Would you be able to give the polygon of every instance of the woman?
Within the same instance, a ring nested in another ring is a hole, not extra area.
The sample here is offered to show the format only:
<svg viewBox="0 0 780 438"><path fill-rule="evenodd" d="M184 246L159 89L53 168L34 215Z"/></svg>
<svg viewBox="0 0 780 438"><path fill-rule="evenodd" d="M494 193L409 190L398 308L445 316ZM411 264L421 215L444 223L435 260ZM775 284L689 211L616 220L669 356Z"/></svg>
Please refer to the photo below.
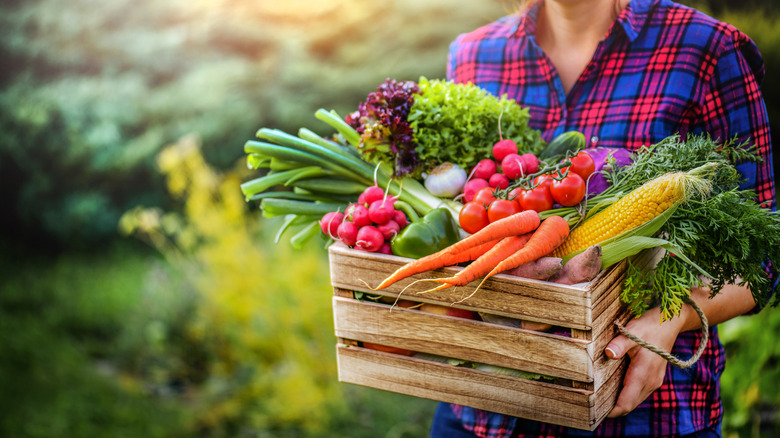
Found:
<svg viewBox="0 0 780 438"><path fill-rule="evenodd" d="M473 83L497 95L506 94L530 110L532 127L541 131L546 141L567 130L581 131L590 141L589 146L635 149L657 142L670 135L709 132L714 138L752 140L765 158L763 165L745 164L738 167L765 205L774 209L775 198L768 121L759 86L764 74L762 59L754 44L738 30L694 10L666 0L540 0L529 5L524 13L511 15L468 34L460 35L451 46L447 78L460 83ZM732 284L711 300L707 289L693 289L691 297L701 307L712 326L706 351L692 368L683 371L670 365L662 358L619 335L606 347L605 354L612 359L630 356L630 363L615 407L594 433L528 421L450 404L440 404L431 432L431 437L576 436L719 436L722 413L718 382L726 359L714 325L756 309L750 290ZM630 332L685 359L693 354L701 338L699 318L688 304L679 316L659 325L660 314L656 308L627 324Z"/></svg>

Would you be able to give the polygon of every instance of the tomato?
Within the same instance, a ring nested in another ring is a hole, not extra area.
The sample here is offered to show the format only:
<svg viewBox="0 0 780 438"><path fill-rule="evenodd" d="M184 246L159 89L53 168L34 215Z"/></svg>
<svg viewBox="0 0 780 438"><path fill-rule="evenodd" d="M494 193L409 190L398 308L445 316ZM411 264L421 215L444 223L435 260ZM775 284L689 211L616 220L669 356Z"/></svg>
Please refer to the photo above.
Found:
<svg viewBox="0 0 780 438"><path fill-rule="evenodd" d="M553 200L565 207L574 206L583 200L585 195L586 189L584 180L577 174L573 172L569 172L562 180L553 180L550 190Z"/></svg>
<svg viewBox="0 0 780 438"><path fill-rule="evenodd" d="M483 207L488 207L492 202L496 200L494 189L493 187L488 186L480 189L475 195L472 201L480 202L485 206Z"/></svg>
<svg viewBox="0 0 780 438"><path fill-rule="evenodd" d="M544 187L548 189L546 190L550 190L550 185L551 187L553 180L553 176L548 173L543 174L545 175L540 175L535 178L534 179L533 184L538 187Z"/></svg>
<svg viewBox="0 0 780 438"><path fill-rule="evenodd" d="M519 199L520 206L524 210L533 210L537 212L541 212L552 209L553 205L553 198L549 189L549 188L544 185L540 185L532 189L523 191Z"/></svg>
<svg viewBox="0 0 780 438"><path fill-rule="evenodd" d="M505 199L497 199L490 204L487 209L488 220L492 223L498 220L509 216L520 211L517 203L513 201Z"/></svg>
<svg viewBox="0 0 780 438"><path fill-rule="evenodd" d="M580 151L575 156L570 159L572 163L569 170L579 175L583 180L587 181L588 177L595 172L595 163L592 157L585 151Z"/></svg>
<svg viewBox="0 0 780 438"><path fill-rule="evenodd" d="M481 202L472 201L465 204L461 210L459 216L459 224L463 230L471 234L475 233L489 224L489 221L486 208Z"/></svg>

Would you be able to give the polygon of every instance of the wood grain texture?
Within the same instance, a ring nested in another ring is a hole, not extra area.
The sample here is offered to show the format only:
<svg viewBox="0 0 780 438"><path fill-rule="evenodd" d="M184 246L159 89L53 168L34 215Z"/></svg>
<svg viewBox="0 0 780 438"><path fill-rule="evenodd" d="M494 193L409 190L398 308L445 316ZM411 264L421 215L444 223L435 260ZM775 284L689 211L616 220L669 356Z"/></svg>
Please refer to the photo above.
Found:
<svg viewBox="0 0 780 438"><path fill-rule="evenodd" d="M386 305L362 302L334 296L333 303L336 336L455 358L516 369L556 377L587 382L593 381L593 369L588 350L588 342L580 340L449 316L427 313L418 310L398 308L391 309Z"/></svg>
<svg viewBox="0 0 780 438"><path fill-rule="evenodd" d="M548 282L498 274L485 282L475 295L454 306L471 310L481 309L487 313L585 330L590 330L591 324L590 288L580 285L562 285ZM334 287L379 294L395 297L401 294L407 299L424 302L451 305L472 294L479 283L475 281L466 286L428 293L421 293L439 284L434 282L424 281L408 286L418 280L452 276L463 268L449 267L412 276L380 291L372 291L370 287L377 285L397 269L407 263L411 259L387 255L367 253L351 249L341 244L334 244L329 248L331 281Z"/></svg>
<svg viewBox="0 0 780 438"><path fill-rule="evenodd" d="M461 404L490 411L588 430L594 429L614 406L628 362L626 358L616 361L606 358L602 350L617 333L614 321L626 322L631 316L619 298L627 263L622 262L605 270L589 283L569 286L499 274L487 281L472 298L459 301L472 293L478 282L462 287L421 294L439 283L429 282L412 283L417 280L455 275L461 267L450 267L411 277L381 291L372 291L369 285L376 285L410 260L400 257L356 251L339 244L330 246L331 278L334 289L333 303L335 330L338 340L339 380L430 399ZM571 337L562 336L420 311L353 299L352 290L459 308L571 328ZM490 364L555 377L554 381L536 381L498 375L469 368L360 348L356 341L370 342L474 362ZM636 258L642 266L653 262L653 255L642 254Z"/></svg>
<svg viewBox="0 0 780 438"><path fill-rule="evenodd" d="M595 419L591 419L591 413L594 402L592 393L574 388L563 387L543 382L502 376L477 370L436 363L352 347L339 347L337 356L340 381L436 400L484 409L494 412L582 429L591 430L597 426Z"/></svg>

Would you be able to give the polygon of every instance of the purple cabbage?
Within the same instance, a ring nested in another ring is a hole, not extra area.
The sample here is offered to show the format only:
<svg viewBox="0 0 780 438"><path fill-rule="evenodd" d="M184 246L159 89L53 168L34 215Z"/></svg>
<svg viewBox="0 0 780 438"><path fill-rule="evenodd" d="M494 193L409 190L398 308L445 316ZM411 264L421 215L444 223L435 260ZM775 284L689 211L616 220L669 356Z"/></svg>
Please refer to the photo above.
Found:
<svg viewBox="0 0 780 438"><path fill-rule="evenodd" d="M611 153L615 160L615 166L620 167L631 164L632 160L630 151L626 149L614 148L596 147L585 151L593 158L595 165L595 174L590 178L588 186L588 194L591 196L599 194L608 188L609 184L604 176L600 171L604 168L607 163L607 159Z"/></svg>
<svg viewBox="0 0 780 438"><path fill-rule="evenodd" d="M398 81L388 78L385 82L378 86L375 92L370 93L364 102L359 104L358 110L346 116L344 120L361 135L361 143L358 149L370 162L392 162L394 176L402 176L414 173L421 163L415 149L416 145L413 130L407 120L414 100L414 95L420 93L419 85L412 81Z"/></svg>

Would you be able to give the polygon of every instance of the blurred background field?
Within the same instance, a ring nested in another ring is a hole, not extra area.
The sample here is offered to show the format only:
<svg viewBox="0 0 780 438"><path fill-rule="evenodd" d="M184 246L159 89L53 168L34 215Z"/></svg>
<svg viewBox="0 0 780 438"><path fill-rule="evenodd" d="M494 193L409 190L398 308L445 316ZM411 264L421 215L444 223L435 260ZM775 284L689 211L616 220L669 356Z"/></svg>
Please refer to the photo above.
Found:
<svg viewBox="0 0 780 438"><path fill-rule="evenodd" d="M425 437L435 406L435 402L337 383L326 243L317 239L296 250L286 240L273 244L278 221L264 218L242 198L238 185L250 176L243 161L243 143L264 125L292 132L303 126L319 132L325 127L312 116L319 107L346 113L387 77L408 79L444 77L447 46L454 37L508 13L511 1L465 2L450 0L371 2L356 0L188 0L154 1L35 0L0 2L0 190L5 206L0 217L0 437ZM724 434L734 436L777 436L780 432L780 344L773 338L780 330L780 311L772 308L755 316L738 319L721 327L729 356L722 386L726 415ZM725 1L691 2L747 32L763 53L768 73L763 88L774 132L780 132L780 88L774 78L780 70L780 11L772 0L758 0L727 6Z"/></svg>

